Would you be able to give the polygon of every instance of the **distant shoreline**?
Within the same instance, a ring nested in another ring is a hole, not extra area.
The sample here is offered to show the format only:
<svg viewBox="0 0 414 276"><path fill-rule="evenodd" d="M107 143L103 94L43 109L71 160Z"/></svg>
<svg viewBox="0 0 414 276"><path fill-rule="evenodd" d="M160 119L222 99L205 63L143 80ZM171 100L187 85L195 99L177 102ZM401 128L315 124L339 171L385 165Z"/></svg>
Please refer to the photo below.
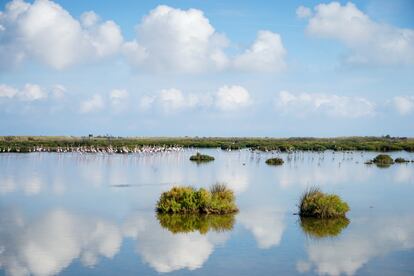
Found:
<svg viewBox="0 0 414 276"><path fill-rule="evenodd" d="M234 150L246 148L263 151L278 151L282 152L299 151L324 151L328 150L339 151L348 151L352 150L367 151L375 151L384 152L404 150L410 152L414 152L414 138L382 136L383 137L339 137L329 138L295 137L289 138L247 137L133 137L89 136L85 137L65 136L0 136L0 152L31 152L35 151L58 152L73 152L81 150L87 152L93 152L110 151L114 153L127 153L145 150L164 151L169 151L173 148L177 150L181 148L220 148L224 150Z"/></svg>

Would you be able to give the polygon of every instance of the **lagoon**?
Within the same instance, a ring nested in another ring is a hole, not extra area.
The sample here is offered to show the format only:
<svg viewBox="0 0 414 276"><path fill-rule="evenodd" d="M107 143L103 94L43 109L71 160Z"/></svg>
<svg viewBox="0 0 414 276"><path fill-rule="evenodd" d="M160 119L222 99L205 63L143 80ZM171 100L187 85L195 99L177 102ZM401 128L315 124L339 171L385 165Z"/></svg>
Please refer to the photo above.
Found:
<svg viewBox="0 0 414 276"><path fill-rule="evenodd" d="M34 153L0 153L0 275L20 275L24 274L43 275L157 275L161 274L198 275L408 275L414 274L414 215L411 208L414 195L414 163L395 164L387 168L363 164L379 153L354 151L344 152L307 152L283 153L252 151L247 149L231 151L216 149L187 149L182 151L150 154L124 154ZM239 211L234 217L220 218L194 218L158 217L154 209L160 194L175 185L187 185L206 188L219 181L234 190ZM327 224L304 224L296 214L299 197L306 188L317 185L325 192L337 194L348 203L351 209L347 215L348 221L326 233L318 228ZM188 160L197 151L215 157L214 162L196 163ZM268 166L265 160L278 156L285 161L282 166ZM414 154L401 151L389 153L393 158L400 157L413 160Z"/></svg>

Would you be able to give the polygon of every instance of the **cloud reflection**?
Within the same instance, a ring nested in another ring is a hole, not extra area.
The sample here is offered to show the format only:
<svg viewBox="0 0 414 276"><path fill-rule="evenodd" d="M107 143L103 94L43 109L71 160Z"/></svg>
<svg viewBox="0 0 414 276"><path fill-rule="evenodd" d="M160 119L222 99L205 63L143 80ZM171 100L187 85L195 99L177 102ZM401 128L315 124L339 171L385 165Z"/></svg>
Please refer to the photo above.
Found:
<svg viewBox="0 0 414 276"><path fill-rule="evenodd" d="M1 212L0 221L0 265L9 275L24 275L28 274L39 275L55 275L71 264L78 257L85 266L93 266L97 263L100 256L111 258L118 252L122 241L122 235L116 226L106 221L96 218L79 216L62 209L55 209L34 220L28 219L15 211L5 210Z"/></svg>

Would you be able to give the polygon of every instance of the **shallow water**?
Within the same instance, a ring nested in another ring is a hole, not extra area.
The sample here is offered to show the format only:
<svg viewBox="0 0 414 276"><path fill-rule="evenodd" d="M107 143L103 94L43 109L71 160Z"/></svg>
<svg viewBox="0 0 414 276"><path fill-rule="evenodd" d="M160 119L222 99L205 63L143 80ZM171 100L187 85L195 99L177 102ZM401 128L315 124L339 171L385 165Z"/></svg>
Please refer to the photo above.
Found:
<svg viewBox="0 0 414 276"><path fill-rule="evenodd" d="M150 275L162 273L216 275L327 275L414 275L414 214L412 210L414 191L414 163L398 164L385 168L365 165L364 161L373 157L376 153L358 152L340 153L336 152L279 154L285 161L284 165L276 167L264 164L266 158L278 155L270 153L256 153L245 150L228 152L213 149L200 151L217 157L214 162L198 165L189 161L192 150L152 155L109 155L40 153L24 154L0 154L0 274L15 275L29 274L40 275ZM182 233L181 221L168 218L159 221L154 212L154 206L161 192L175 185L209 186L217 182L224 182L235 191L240 213L226 221L202 221L205 225L216 222L217 228L189 229ZM326 225L305 222L301 223L295 214L297 201L301 193L310 185L317 185L326 192L339 194L350 205L349 222ZM390 155L414 159L414 154L397 152Z"/></svg>

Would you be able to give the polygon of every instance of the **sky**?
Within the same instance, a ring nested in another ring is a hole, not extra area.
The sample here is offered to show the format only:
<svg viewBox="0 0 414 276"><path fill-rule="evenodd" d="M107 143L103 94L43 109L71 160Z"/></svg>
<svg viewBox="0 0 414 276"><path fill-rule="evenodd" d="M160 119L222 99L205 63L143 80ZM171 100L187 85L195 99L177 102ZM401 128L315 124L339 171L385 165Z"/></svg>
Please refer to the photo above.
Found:
<svg viewBox="0 0 414 276"><path fill-rule="evenodd" d="M246 136L287 137L310 136L316 137L370 135L414 136L414 1L407 0L345 1L332 2L310 1L108 1L39 0L32 1L0 1L0 135L85 135L89 134L123 136Z"/></svg>

